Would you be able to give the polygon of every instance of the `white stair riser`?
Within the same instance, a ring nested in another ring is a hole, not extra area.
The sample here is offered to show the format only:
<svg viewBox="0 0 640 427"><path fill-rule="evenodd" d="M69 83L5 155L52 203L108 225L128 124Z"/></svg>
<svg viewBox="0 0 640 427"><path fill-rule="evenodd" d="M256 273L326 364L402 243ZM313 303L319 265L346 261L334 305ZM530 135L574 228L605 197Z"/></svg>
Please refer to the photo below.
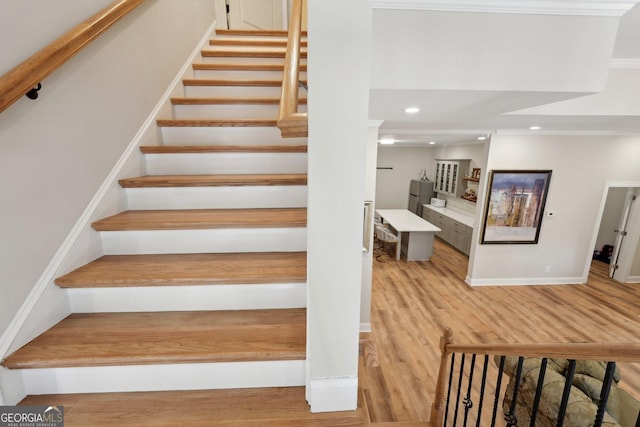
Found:
<svg viewBox="0 0 640 427"><path fill-rule="evenodd" d="M222 97L245 98L266 97L279 98L281 94L281 86L194 86L185 86L185 97Z"/></svg>
<svg viewBox="0 0 640 427"><path fill-rule="evenodd" d="M168 286L68 289L72 312L77 313L186 311L213 310L242 310L288 308L306 308L306 283L284 283L282 284L243 284L223 285L217 284L198 286Z"/></svg>
<svg viewBox="0 0 640 427"><path fill-rule="evenodd" d="M270 174L307 173L307 158L306 153L189 153L187 154L146 154L147 174L152 175L186 175L209 174Z"/></svg>
<svg viewBox="0 0 640 427"><path fill-rule="evenodd" d="M250 187L184 187L162 188L126 188L127 206L129 210L182 209L214 209L270 208L307 207L307 186L252 186Z"/></svg>
<svg viewBox="0 0 640 427"><path fill-rule="evenodd" d="M272 361L176 364L61 368L41 369L25 369L21 372L27 395L113 392L216 389L294 386L305 385L306 363L303 359L291 361Z"/></svg>
<svg viewBox="0 0 640 427"><path fill-rule="evenodd" d="M279 104L258 105L254 104L209 104L205 105L173 105L174 119L247 119L251 118L262 119L278 119Z"/></svg>
<svg viewBox="0 0 640 427"><path fill-rule="evenodd" d="M202 63L229 64L275 64L284 65L284 58L267 58L245 57L207 57L209 56L200 58ZM306 58L300 58L300 63L304 64L308 63Z"/></svg>
<svg viewBox="0 0 640 427"><path fill-rule="evenodd" d="M254 80L282 80L283 76L283 71L241 70L194 70L194 77L200 79L231 79ZM301 71L298 76L305 81L307 78L307 71Z"/></svg>
<svg viewBox="0 0 640 427"><path fill-rule="evenodd" d="M161 254L184 253L233 253L256 252L279 252L306 251L306 228L302 227L298 228L272 228L180 230L122 231L112 231L100 232L105 255L130 254Z"/></svg>
<svg viewBox="0 0 640 427"><path fill-rule="evenodd" d="M282 138L280 131L276 126L272 127L161 127L163 145L273 145L301 145L307 143L307 138Z"/></svg>

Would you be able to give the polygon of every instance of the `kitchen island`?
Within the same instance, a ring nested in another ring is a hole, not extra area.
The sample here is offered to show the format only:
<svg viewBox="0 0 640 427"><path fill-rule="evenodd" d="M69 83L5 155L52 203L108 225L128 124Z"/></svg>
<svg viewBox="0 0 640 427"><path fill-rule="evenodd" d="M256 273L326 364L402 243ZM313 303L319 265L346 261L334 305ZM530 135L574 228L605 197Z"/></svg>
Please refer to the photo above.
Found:
<svg viewBox="0 0 640 427"><path fill-rule="evenodd" d="M405 209L377 209L376 213L395 233L399 237L399 242L396 249L396 259L400 259L401 255L409 261L425 260L429 260L433 252L433 241L435 233L442 230L436 226Z"/></svg>

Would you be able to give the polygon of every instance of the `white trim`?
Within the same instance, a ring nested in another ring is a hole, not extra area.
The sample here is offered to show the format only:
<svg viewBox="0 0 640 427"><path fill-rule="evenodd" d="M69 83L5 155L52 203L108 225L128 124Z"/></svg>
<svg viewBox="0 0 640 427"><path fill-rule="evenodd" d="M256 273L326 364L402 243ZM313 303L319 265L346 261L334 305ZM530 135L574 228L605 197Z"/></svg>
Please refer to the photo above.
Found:
<svg viewBox="0 0 640 427"><path fill-rule="evenodd" d="M138 147L148 128L156 125L156 118L162 108L168 101L174 87L178 85L196 57L200 54L201 46L207 42L215 27L215 21L205 34L174 79L121 156L112 170L100 187L41 275L33 288L0 339L0 360L4 358L41 297L49 285L54 279L57 272L83 230L89 226L93 214L99 206L100 203L111 187L117 181L118 175L132 154ZM54 319L52 324L60 319Z"/></svg>
<svg viewBox="0 0 640 427"><path fill-rule="evenodd" d="M373 0L372 5L374 9L391 9L464 12L503 13L561 15L600 16L610 16L619 17L623 15L635 5L636 0L618 0L614 1L594 0L486 0L482 1L474 0L404 0L400 1L388 0Z"/></svg>
<svg viewBox="0 0 640 427"><path fill-rule="evenodd" d="M360 332L372 332L372 326L370 322L361 322L360 325Z"/></svg>
<svg viewBox="0 0 640 427"><path fill-rule="evenodd" d="M621 136L639 135L638 131L603 130L594 131L594 130L538 130L533 131L526 129L504 129L500 130L496 130L494 134L501 135L515 135L538 136L614 136L612 135Z"/></svg>
<svg viewBox="0 0 640 427"><path fill-rule="evenodd" d="M561 285L582 284L586 282L582 277L547 277L525 278L499 278L477 279L471 279L468 275L464 281L471 286L518 286L541 285Z"/></svg>
<svg viewBox="0 0 640 427"><path fill-rule="evenodd" d="M27 394L48 394L155 391L214 389L303 386L305 382L305 370L306 362L302 360L271 361L169 364L55 368L47 369L25 369L20 371L23 377Z"/></svg>
<svg viewBox="0 0 640 427"><path fill-rule="evenodd" d="M640 69L640 58L612 58L610 64L610 68L615 69Z"/></svg>
<svg viewBox="0 0 640 427"><path fill-rule="evenodd" d="M357 409L357 401L358 379L356 375L355 377L330 378L320 379L311 379L309 386L309 401L312 413L323 412L346 411Z"/></svg>
<svg viewBox="0 0 640 427"><path fill-rule="evenodd" d="M384 122L384 120L377 120L369 119L368 122L368 127L371 128L379 128Z"/></svg>
<svg viewBox="0 0 640 427"><path fill-rule="evenodd" d="M629 276L629 277L626 283L640 283L640 276Z"/></svg>

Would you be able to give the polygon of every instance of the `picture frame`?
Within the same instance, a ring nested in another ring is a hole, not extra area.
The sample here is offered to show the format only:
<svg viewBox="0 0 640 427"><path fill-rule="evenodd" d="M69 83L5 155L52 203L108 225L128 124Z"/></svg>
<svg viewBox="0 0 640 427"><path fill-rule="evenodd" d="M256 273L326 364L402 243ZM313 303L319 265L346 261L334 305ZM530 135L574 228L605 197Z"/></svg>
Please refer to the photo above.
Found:
<svg viewBox="0 0 640 427"><path fill-rule="evenodd" d="M552 172L551 170L492 170L489 175L481 239L481 244L537 244L539 237L544 210Z"/></svg>

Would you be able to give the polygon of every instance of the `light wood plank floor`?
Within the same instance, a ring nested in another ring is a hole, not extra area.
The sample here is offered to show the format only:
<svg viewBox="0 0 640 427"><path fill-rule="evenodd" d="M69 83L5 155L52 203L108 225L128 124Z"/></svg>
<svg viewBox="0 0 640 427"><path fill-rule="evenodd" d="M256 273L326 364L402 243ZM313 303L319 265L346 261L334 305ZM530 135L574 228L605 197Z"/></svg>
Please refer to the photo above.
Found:
<svg viewBox="0 0 640 427"><path fill-rule="evenodd" d="M364 355L361 359L360 382L371 422L428 421L434 391L440 354L438 344L443 328L447 326L453 328L455 341L461 343L500 342L640 342L640 285L619 284L608 279L604 263L594 262L587 285L470 287L464 282L468 258L456 250L436 239L433 258L427 262L397 262L385 254L378 256L374 264L372 300L372 334L364 339ZM640 398L640 365L620 364L622 375L621 386Z"/></svg>
<svg viewBox="0 0 640 427"><path fill-rule="evenodd" d="M374 263L374 279L372 297L372 315L373 333L363 335L361 342L360 379L360 411L330 414L309 414L302 387L275 393L271 390L140 393L110 395L58 396L54 399L34 396L25 400L24 404L64 404L67 412L67 425L173 425L179 419L181 425L264 425L268 422L274 425L311 425L330 426L370 424L375 427L392 426L399 427L426 426L434 391L439 359L438 341L445 325L453 328L456 342L574 342L587 341L610 342L640 342L640 285L621 285L606 279L604 264L594 264L588 285L469 288L464 282L468 258L436 239L433 260L426 262L398 262L386 255L381 255ZM622 386L640 398L640 367L622 364Z"/></svg>

